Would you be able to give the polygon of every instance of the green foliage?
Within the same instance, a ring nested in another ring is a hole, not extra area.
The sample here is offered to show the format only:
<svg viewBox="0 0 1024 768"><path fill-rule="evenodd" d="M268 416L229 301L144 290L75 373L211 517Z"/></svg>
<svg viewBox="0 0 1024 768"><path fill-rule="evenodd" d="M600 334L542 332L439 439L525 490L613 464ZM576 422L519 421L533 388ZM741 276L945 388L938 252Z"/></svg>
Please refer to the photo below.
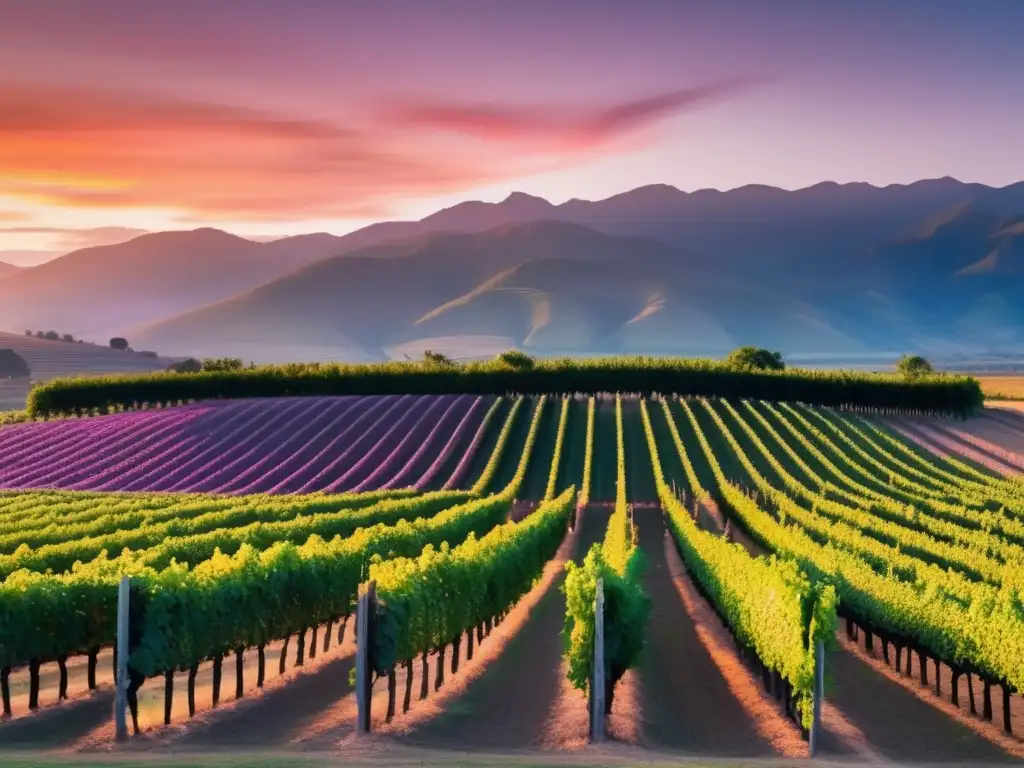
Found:
<svg viewBox="0 0 1024 768"><path fill-rule="evenodd" d="M0 579L19 569L61 572L71 569L76 562L88 562L99 557L121 555L161 568L174 559L195 564L210 557L218 549L231 554L247 544L263 549L276 541L302 542L314 534L323 537L348 536L360 527L429 515L468 498L468 493L447 491L402 498L410 494L373 493L332 496L205 498L201 496L149 510L138 510L137 503L120 506L105 502L106 513L97 520L76 521L71 516L61 518L61 503L54 504L55 522L39 520L43 527L17 529L0 538Z"/></svg>
<svg viewBox="0 0 1024 768"><path fill-rule="evenodd" d="M12 349L0 349L0 379L28 378L31 374L31 371L26 361Z"/></svg>
<svg viewBox="0 0 1024 768"><path fill-rule="evenodd" d="M519 350L509 350L498 355L496 359L502 364L510 368L517 370L530 370L535 367L536 361L534 358Z"/></svg>
<svg viewBox="0 0 1024 768"><path fill-rule="evenodd" d="M900 579L900 572L907 562L897 547L867 546L868 539L855 530L840 539L841 529L832 526L824 545L803 525L812 521L809 517L792 518L793 508L783 506L774 517L726 477L688 403L681 403L716 476L720 496L754 538L777 555L794 561L813 583L833 584L846 613L875 630L965 671L971 670L994 681L1003 680L1016 689L1024 688L1024 613L1021 608L1019 581L996 588L991 585L960 578L924 562L915 567L916 579ZM773 491L721 417L711 409L712 419L753 483L773 503L784 501L784 495ZM1006 575L1021 574L1019 565L1008 566Z"/></svg>
<svg viewBox="0 0 1024 768"><path fill-rule="evenodd" d="M227 372L243 370L244 364L242 360L238 358L226 358L204 358L201 364L201 370L213 372Z"/></svg>
<svg viewBox="0 0 1024 768"><path fill-rule="evenodd" d="M26 411L22 410L16 411L0 411L0 426L29 422L31 419Z"/></svg>
<svg viewBox="0 0 1024 768"><path fill-rule="evenodd" d="M586 440L582 487L579 498L579 506L586 506L589 502L593 465L593 453L596 407L595 398L591 397L588 401L587 409Z"/></svg>
<svg viewBox="0 0 1024 768"><path fill-rule="evenodd" d="M646 560L635 541L636 536L630 508L627 504L625 462L621 402L617 397L616 407L618 462L616 504L603 542L593 546L579 567L573 562L566 563L566 577L563 587L567 603L563 636L569 679L575 687L586 693L592 676L595 629L595 606L597 583L601 579L604 597L604 615L606 703L610 706L615 685L628 670L636 664L643 649L646 629L650 614L650 602L641 585Z"/></svg>
<svg viewBox="0 0 1024 768"><path fill-rule="evenodd" d="M189 374L198 373L205 369L203 363L193 358L189 358L171 364L167 367L167 371L176 373Z"/></svg>
<svg viewBox="0 0 1024 768"><path fill-rule="evenodd" d="M741 644L753 649L767 667L780 673L792 686L804 727L809 727L813 718L813 686L815 675L815 644L819 639L828 646L834 644L837 600L834 587L826 583L813 584L793 562L769 558L751 558L741 546L701 529L673 493L665 480L647 405L641 402L642 416L659 496L677 547L690 575ZM676 447L685 466L691 465L669 409L664 409Z"/></svg>
<svg viewBox="0 0 1024 768"><path fill-rule="evenodd" d="M60 655L72 655L112 644L115 626L117 582L122 574L131 575L146 609L141 643L132 656L132 665L147 676L169 669L183 669L231 649L271 640L349 613L372 557L413 556L428 546L461 541L471 534L481 536L507 519L511 497L499 495L448 506L433 516L417 515L415 508L393 524L365 525L346 537L339 535L328 541L318 535L303 536L302 543L279 539L262 549L246 542L231 555L216 552L192 568L172 561L157 569L147 562L149 551L110 559L102 556L60 575L19 569L0 584L0 667L25 663L31 657L45 661Z"/></svg>
<svg viewBox="0 0 1024 768"><path fill-rule="evenodd" d="M110 348L122 351L126 351L129 347L128 341L122 337L114 337L109 340L109 344Z"/></svg>
<svg viewBox="0 0 1024 768"><path fill-rule="evenodd" d="M454 368L459 365L451 358L443 354L428 349L424 351L424 358L423 362L425 366L437 368Z"/></svg>
<svg viewBox="0 0 1024 768"><path fill-rule="evenodd" d="M557 483L563 450L570 407L572 403L572 399L567 397L562 399L562 404L555 441L555 445L550 472L545 492L544 500L550 500L555 497L557 490Z"/></svg>
<svg viewBox="0 0 1024 768"><path fill-rule="evenodd" d="M726 364L732 367L743 370L785 370L785 365L781 353L750 346L746 346L735 349L725 359Z"/></svg>
<svg viewBox="0 0 1024 768"><path fill-rule="evenodd" d="M556 499L546 502L520 522L509 522L495 528L479 539L471 535L459 546L428 546L415 558L394 558L370 565L369 578L377 583L378 609L374 626L372 661L377 673L383 675L398 664L452 643L463 633L509 609L528 592L564 539L576 491L569 489Z"/></svg>
<svg viewBox="0 0 1024 768"><path fill-rule="evenodd" d="M257 367L234 371L208 371L186 377L158 373L52 380L32 389L27 409L35 416L183 401L228 398L318 395L393 394L520 394L629 392L638 394L669 393L796 402L832 406L854 406L968 415L984 403L979 383L968 377L930 377L909 381L899 375L841 371L767 370L738 369L719 361L661 358L619 358L538 360L530 370L513 369L498 361L451 365L398 362L375 364L292 364Z"/></svg>
<svg viewBox="0 0 1024 768"><path fill-rule="evenodd" d="M924 357L917 355L903 355L897 362L896 369L899 374L909 379L916 379L933 374L934 370L931 364Z"/></svg>

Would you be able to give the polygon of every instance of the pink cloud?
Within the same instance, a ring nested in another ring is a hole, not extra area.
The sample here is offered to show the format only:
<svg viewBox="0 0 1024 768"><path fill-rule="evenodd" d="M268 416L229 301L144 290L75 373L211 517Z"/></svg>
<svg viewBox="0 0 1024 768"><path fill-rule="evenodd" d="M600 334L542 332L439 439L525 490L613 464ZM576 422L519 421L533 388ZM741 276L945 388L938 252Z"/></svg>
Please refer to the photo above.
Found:
<svg viewBox="0 0 1024 768"><path fill-rule="evenodd" d="M70 251L88 247L121 243L147 233L148 230L116 226L112 226L92 228L71 228L36 226L16 226L0 228L0 235L7 234L38 234L54 236L52 241L54 248Z"/></svg>
<svg viewBox="0 0 1024 768"><path fill-rule="evenodd" d="M731 81L582 110L410 103L385 109L377 122L354 127L329 121L239 106L185 100L150 93L0 85L0 194L56 205L101 208L167 208L190 220L291 220L385 216L395 200L457 192L506 181L621 150L615 141L679 112L727 96L745 84ZM482 138L489 147L462 142L452 146L450 132ZM494 144L516 151L495 151Z"/></svg>
<svg viewBox="0 0 1024 768"><path fill-rule="evenodd" d="M414 127L449 131L493 142L525 145L539 151L593 151L610 146L628 135L680 113L723 100L755 84L755 80L747 78L729 80L663 93L619 103L588 108L561 108L530 106L511 107L458 104L413 104L391 107L385 112L394 120Z"/></svg>

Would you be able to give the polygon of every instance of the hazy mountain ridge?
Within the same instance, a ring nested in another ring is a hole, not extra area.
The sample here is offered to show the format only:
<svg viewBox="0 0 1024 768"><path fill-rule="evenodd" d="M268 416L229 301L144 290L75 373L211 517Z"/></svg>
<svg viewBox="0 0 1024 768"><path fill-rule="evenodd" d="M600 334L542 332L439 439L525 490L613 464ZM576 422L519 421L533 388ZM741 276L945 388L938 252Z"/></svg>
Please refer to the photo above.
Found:
<svg viewBox="0 0 1024 768"><path fill-rule="evenodd" d="M465 202L415 222L384 222L341 237L319 234L255 243L211 230L153 235L219 241L185 259L168 254L156 259L176 266L156 282L176 295L180 309L161 303L135 313L129 334L142 345L171 353L237 354L255 359L338 357L374 358L399 345L405 351L429 339L504 339L538 353L640 352L715 355L739 343L758 343L799 355L868 355L911 350L943 354L1024 351L1024 214L1024 182L999 189L946 178L886 187L825 183L794 192L754 185L725 192L710 190L687 193L665 185L646 186L600 201L571 200L559 205L518 192L499 203ZM102 301L126 301L133 272L126 268L118 291L99 292ZM71 254L52 263L65 269L83 257ZM0 324L4 317L5 286L0 287ZM142 237L114 249L138 249Z"/></svg>
<svg viewBox="0 0 1024 768"><path fill-rule="evenodd" d="M0 279L14 274L21 270L21 268L15 265L0 261Z"/></svg>
<svg viewBox="0 0 1024 768"><path fill-rule="evenodd" d="M207 227L191 231L162 232L144 235L123 243L77 250L35 267L20 270L0 282L0 327L12 328L58 327L72 333L97 335L118 334L138 324L185 312L249 289L334 253L338 239L331 235L306 235L261 244Z"/></svg>

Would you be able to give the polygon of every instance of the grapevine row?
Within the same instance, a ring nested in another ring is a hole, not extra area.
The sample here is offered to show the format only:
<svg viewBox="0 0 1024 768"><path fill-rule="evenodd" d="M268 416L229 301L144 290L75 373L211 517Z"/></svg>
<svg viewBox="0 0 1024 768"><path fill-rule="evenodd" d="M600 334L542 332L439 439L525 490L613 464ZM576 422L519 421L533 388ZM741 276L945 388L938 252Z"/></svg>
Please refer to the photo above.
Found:
<svg viewBox="0 0 1024 768"><path fill-rule="evenodd" d="M817 642L832 644L836 625L836 595L833 587L813 584L792 562L761 558L751 558L741 546L702 530L672 492L665 480L646 401L641 401L641 411L660 500L678 549L689 573L738 641L745 647L752 649L763 665L782 677L789 685L788 692L795 704L803 727L809 730L813 717L813 686L815 678L815 649ZM674 422L663 402L670 430L685 467L692 467Z"/></svg>
<svg viewBox="0 0 1024 768"><path fill-rule="evenodd" d="M979 595L967 609L957 600L927 582L911 584L877 572L858 556L839 548L819 544L798 528L785 526L765 512L724 476L688 404L684 401L682 405L718 478L719 492L749 532L760 542L781 556L791 557L814 580L835 584L843 615L851 616L886 642L893 642L898 648L915 648L949 664L957 676L973 671L995 682L1001 681L1019 690L1024 684L1024 624L1012 593L1000 592L993 600L990 586L975 585Z"/></svg>

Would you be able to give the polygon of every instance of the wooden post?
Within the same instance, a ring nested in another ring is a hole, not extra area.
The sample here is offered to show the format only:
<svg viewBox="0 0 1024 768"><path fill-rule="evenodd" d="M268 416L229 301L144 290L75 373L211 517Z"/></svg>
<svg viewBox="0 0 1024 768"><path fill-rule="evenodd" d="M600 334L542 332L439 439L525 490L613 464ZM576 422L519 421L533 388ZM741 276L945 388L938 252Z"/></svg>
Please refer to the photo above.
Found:
<svg viewBox="0 0 1024 768"><path fill-rule="evenodd" d="M126 741L128 737L126 717L127 691L129 683L127 670L128 652L129 608L129 576L123 576L119 585L116 636L116 643L118 659L117 664L117 678L115 692L115 704L114 711L116 740L120 742Z"/></svg>
<svg viewBox="0 0 1024 768"><path fill-rule="evenodd" d="M809 738L811 758L815 756L819 745L821 722L821 712L824 693L824 646L822 640L817 640L815 654L815 676L813 700L813 717Z"/></svg>
<svg viewBox="0 0 1024 768"><path fill-rule="evenodd" d="M603 743L605 736L605 673L604 644L604 604L603 581L599 578L596 585L595 604L595 624L594 653L591 686L591 741L595 743Z"/></svg>
<svg viewBox="0 0 1024 768"><path fill-rule="evenodd" d="M357 610L357 634L356 683L357 707L357 734L369 734L371 727L371 707L372 693L370 647L370 625L374 611L375 593L375 582L371 581L361 589Z"/></svg>

